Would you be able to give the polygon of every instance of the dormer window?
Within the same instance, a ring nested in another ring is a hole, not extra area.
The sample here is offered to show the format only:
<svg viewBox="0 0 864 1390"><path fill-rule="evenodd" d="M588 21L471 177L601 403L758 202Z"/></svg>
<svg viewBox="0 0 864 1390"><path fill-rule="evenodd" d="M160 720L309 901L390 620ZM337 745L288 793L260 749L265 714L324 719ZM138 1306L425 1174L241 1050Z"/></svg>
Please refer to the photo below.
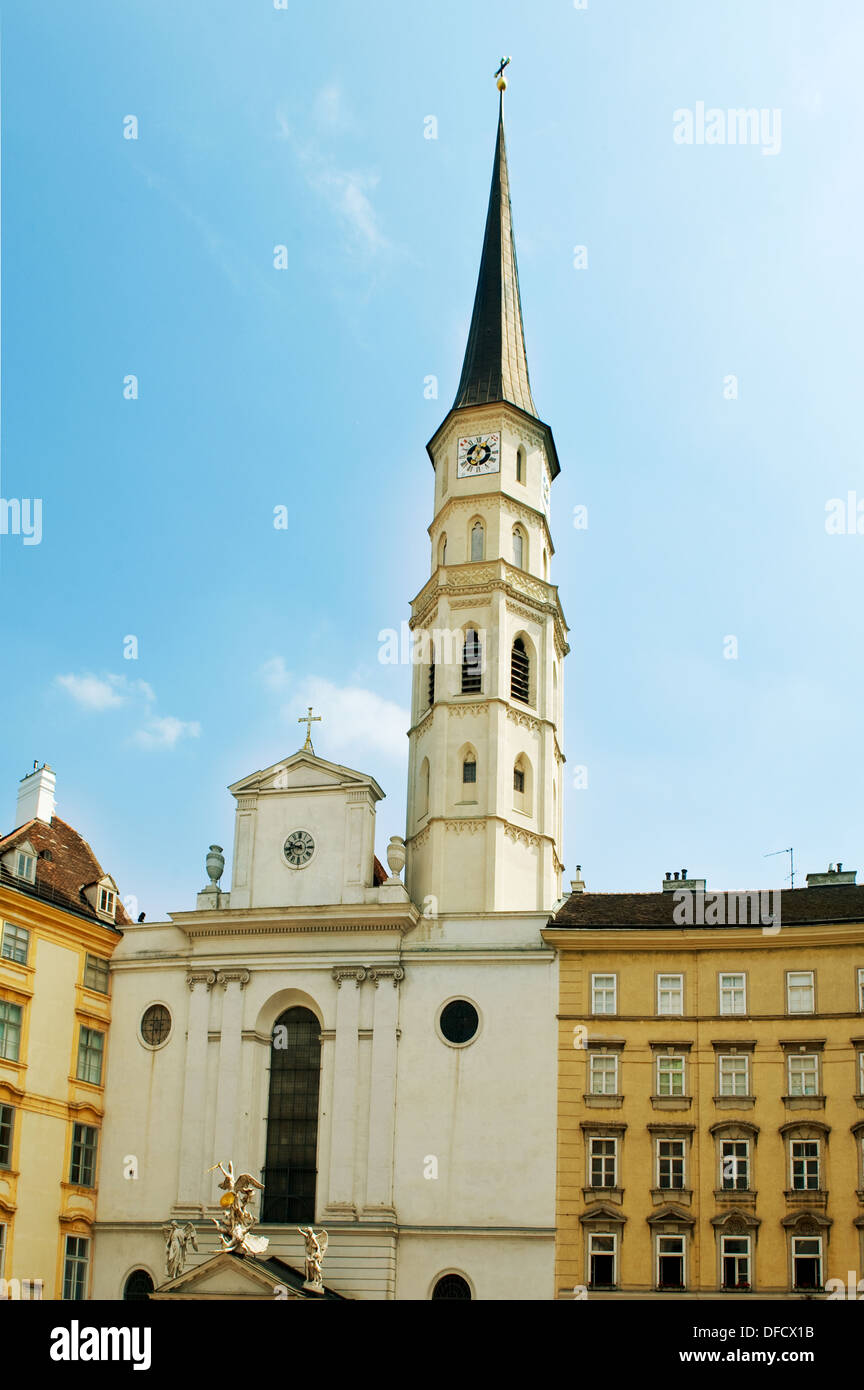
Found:
<svg viewBox="0 0 864 1390"><path fill-rule="evenodd" d="M113 920L115 915L116 899L116 894L110 890L105 888L100 888L98 896L98 912L103 915L110 916Z"/></svg>
<svg viewBox="0 0 864 1390"><path fill-rule="evenodd" d="M16 868L17 877L31 883L35 882L35 873L36 861L35 856L20 850L17 855Z"/></svg>

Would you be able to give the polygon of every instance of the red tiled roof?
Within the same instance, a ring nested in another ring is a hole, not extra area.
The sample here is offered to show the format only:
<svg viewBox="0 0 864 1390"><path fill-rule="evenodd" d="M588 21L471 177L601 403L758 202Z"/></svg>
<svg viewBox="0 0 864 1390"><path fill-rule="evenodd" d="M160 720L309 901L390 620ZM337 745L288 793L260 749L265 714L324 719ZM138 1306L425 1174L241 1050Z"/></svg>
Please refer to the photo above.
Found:
<svg viewBox="0 0 864 1390"><path fill-rule="evenodd" d="M672 916L677 905L674 892L634 893L582 893L573 893L550 921L550 926L589 929L601 927L624 928L661 928L682 926ZM772 897L766 900L766 907L773 911L776 903L776 893L780 892L780 919L783 925L852 921L864 923L864 885L834 885L801 889L771 890ZM717 895L709 889L705 895L706 906ZM723 897L729 899L734 891L740 896L745 890L727 890Z"/></svg>
<svg viewBox="0 0 864 1390"><path fill-rule="evenodd" d="M373 856L373 885L377 887L381 885L386 881L388 874L376 856Z"/></svg>
<svg viewBox="0 0 864 1390"><path fill-rule="evenodd" d="M31 820L0 839L0 856L24 841L29 841L37 853L35 886L4 873L2 880L5 884L49 901L108 926L113 925L98 915L82 890L99 881L105 874L90 846L71 826L55 815L49 825L41 820ZM117 928L131 924L118 893L114 924ZM51 858L42 858L42 851L50 851Z"/></svg>

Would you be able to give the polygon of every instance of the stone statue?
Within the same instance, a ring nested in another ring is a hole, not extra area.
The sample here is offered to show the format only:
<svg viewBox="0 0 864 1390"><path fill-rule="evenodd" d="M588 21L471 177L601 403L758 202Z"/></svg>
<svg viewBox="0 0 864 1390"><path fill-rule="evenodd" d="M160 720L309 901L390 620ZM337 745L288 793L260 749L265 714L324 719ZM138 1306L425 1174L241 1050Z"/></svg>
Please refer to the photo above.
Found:
<svg viewBox="0 0 864 1390"><path fill-rule="evenodd" d="M183 1272L189 1244L197 1252L198 1248L195 1229L192 1223L188 1222L181 1228L178 1222L172 1220L168 1226L163 1227L163 1233L166 1238L166 1274L169 1281L176 1278Z"/></svg>
<svg viewBox="0 0 864 1390"><path fill-rule="evenodd" d="M322 1268L323 1260L328 1247L328 1233L323 1229L317 1232L311 1227L296 1228L304 1238L306 1250L305 1265L305 1279L304 1288L323 1291Z"/></svg>
<svg viewBox="0 0 864 1390"><path fill-rule="evenodd" d="M269 1244L269 1238L251 1235L250 1231L256 1222L255 1215L247 1208L254 1189L263 1190L263 1185L248 1172L234 1176L233 1162L229 1160L227 1170L221 1162L210 1168L209 1173L218 1168L223 1175L223 1180L218 1187L224 1192L219 1202L224 1211L221 1219L211 1218L219 1231L223 1250L259 1255L265 1252Z"/></svg>

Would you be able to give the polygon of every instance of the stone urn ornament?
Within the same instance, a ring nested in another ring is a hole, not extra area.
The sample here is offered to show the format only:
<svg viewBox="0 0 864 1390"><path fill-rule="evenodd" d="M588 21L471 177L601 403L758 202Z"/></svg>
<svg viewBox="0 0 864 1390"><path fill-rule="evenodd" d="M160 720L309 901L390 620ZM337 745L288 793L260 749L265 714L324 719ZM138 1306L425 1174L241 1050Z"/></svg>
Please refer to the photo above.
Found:
<svg viewBox="0 0 864 1390"><path fill-rule="evenodd" d="M225 866L225 860L221 845L210 845L206 860L206 870L212 886L217 887Z"/></svg>
<svg viewBox="0 0 864 1390"><path fill-rule="evenodd" d="M398 880L406 861L406 848L404 838L397 836L392 836L387 847L386 856L392 879Z"/></svg>

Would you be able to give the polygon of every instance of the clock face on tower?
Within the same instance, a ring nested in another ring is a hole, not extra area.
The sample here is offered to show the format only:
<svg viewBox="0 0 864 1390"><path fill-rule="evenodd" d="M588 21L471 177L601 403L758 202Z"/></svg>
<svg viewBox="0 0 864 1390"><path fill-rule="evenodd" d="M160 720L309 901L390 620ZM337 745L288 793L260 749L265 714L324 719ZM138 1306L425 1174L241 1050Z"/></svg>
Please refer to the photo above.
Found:
<svg viewBox="0 0 864 1390"><path fill-rule="evenodd" d="M315 842L310 833L302 829L293 831L286 839L283 848L284 857L290 868L297 869L306 868L315 851Z"/></svg>
<svg viewBox="0 0 864 1390"><path fill-rule="evenodd" d="M461 478L496 473L500 470L500 435L496 433L488 434L465 437L458 440L457 466L457 477Z"/></svg>

